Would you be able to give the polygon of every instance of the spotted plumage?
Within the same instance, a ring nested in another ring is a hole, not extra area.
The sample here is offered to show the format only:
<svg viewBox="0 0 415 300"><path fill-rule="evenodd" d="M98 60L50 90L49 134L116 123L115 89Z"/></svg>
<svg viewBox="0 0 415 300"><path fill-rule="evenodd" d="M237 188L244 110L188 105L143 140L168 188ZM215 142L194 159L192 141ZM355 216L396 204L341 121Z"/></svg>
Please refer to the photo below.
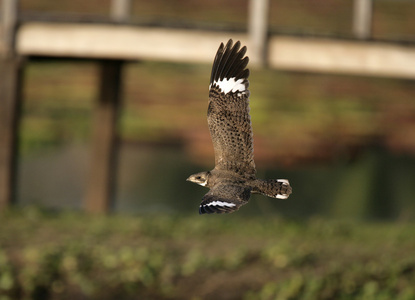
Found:
<svg viewBox="0 0 415 300"><path fill-rule="evenodd" d="M230 39L227 44L221 44L216 54L213 64L209 88L209 100L207 118L215 154L215 169L191 175L187 180L210 188L209 192L203 197L199 209L199 214L210 213L232 213L248 202L251 193L260 193L273 198L285 199L290 195L292 190L287 179L267 180L257 179L253 153L253 136L249 108L249 69L246 69L249 59L246 55L246 46L242 47L239 41L234 44Z"/></svg>

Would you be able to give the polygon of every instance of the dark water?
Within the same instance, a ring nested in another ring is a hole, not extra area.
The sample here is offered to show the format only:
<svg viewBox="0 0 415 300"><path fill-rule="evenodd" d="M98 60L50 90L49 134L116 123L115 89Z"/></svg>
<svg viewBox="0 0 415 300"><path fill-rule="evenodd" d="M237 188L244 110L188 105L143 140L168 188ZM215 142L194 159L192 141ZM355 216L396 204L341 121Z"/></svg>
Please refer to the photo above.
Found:
<svg viewBox="0 0 415 300"><path fill-rule="evenodd" d="M413 157L396 156L380 151L369 151L352 163L339 161L329 165L306 166L294 169L259 169L258 178L288 178L293 186L293 194L286 200L271 199L258 195L253 196L249 204L241 208L240 214L276 214L292 217L322 216L335 218L356 219L406 220L415 218L415 161ZM115 212L148 213L176 213L181 212L197 214L200 200L207 189L185 181L190 174L207 169L190 162L185 153L180 148L154 148L123 145L120 151L114 208ZM81 209L86 187L89 157L89 148L85 145L68 145L57 149L31 155L21 159L19 164L18 203L23 205L32 204L54 208Z"/></svg>

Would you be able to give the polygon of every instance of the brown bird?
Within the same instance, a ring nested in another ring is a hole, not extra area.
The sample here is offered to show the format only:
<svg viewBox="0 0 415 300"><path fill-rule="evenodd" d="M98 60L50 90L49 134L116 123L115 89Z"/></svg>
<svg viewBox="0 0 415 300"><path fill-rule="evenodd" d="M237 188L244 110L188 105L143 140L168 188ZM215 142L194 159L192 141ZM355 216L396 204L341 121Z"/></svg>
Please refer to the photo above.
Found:
<svg viewBox="0 0 415 300"><path fill-rule="evenodd" d="M257 179L253 153L253 136L249 109L249 69L246 69L249 59L246 55L246 46L242 47L239 41L235 43L230 39L226 45L221 44L216 54L213 64L209 88L209 102L207 116L208 124L215 152L215 168L210 171L193 174L187 180L211 189L202 199L199 210L200 214L209 213L232 213L248 202L251 193L260 193L272 198L285 199L291 194L292 189L287 179L273 179L267 180Z"/></svg>

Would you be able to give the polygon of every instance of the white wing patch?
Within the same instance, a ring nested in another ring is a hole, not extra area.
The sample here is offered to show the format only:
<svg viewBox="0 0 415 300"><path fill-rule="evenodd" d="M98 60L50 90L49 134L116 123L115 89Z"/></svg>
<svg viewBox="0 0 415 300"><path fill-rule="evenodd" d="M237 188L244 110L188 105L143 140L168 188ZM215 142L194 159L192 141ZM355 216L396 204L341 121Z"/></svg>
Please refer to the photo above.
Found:
<svg viewBox="0 0 415 300"><path fill-rule="evenodd" d="M226 94L230 92L241 92L243 95L246 89L245 84L241 83L245 80L243 78L236 80L235 81L235 77L232 77L234 78L220 80L218 81L214 81L213 84L218 86L220 90ZM211 85L208 87L211 88Z"/></svg>
<svg viewBox="0 0 415 300"><path fill-rule="evenodd" d="M220 206L224 207L222 206L230 207L237 206L233 203L231 203L219 201L213 201L205 205L202 206Z"/></svg>
<svg viewBox="0 0 415 300"><path fill-rule="evenodd" d="M278 199L286 199L290 196L286 194L277 194L275 197ZM277 182L281 182L284 185L289 185L289 181L286 179L278 179Z"/></svg>

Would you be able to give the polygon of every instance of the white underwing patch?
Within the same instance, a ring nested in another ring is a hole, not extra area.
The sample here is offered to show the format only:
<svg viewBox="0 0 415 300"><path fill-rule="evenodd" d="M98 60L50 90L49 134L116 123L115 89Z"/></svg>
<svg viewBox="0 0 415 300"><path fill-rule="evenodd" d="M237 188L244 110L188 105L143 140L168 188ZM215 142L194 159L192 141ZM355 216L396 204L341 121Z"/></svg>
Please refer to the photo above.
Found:
<svg viewBox="0 0 415 300"><path fill-rule="evenodd" d="M278 179L277 182L280 182L284 184L285 185L289 185L289 181L286 179Z"/></svg>
<svg viewBox="0 0 415 300"><path fill-rule="evenodd" d="M224 202L220 201L213 201L203 206L220 206L224 207L222 206L230 207L237 206L233 203Z"/></svg>
<svg viewBox="0 0 415 300"><path fill-rule="evenodd" d="M216 81L213 82L214 85L218 86L219 89L226 94L230 92L241 92L243 95L246 90L245 84L241 83L245 80L243 78L236 80L235 81L235 77L232 78L228 79L226 79L226 78L222 80ZM209 88L211 87L210 85Z"/></svg>
<svg viewBox="0 0 415 300"><path fill-rule="evenodd" d="M276 196L277 199L287 199L288 197L288 195L284 195L278 194Z"/></svg>

